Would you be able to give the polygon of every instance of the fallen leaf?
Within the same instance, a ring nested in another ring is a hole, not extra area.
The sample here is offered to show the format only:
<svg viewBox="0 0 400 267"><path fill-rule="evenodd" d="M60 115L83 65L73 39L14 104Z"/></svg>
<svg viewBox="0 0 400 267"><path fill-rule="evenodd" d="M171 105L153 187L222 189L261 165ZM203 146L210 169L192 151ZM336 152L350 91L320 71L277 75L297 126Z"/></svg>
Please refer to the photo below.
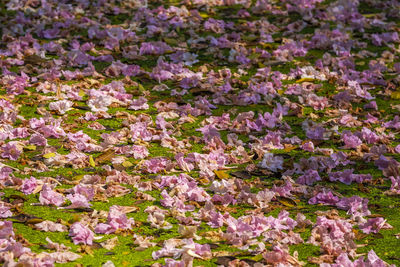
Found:
<svg viewBox="0 0 400 267"><path fill-rule="evenodd" d="M47 159L57 156L56 155L55 153L46 153L48 154L44 154L43 157Z"/></svg>
<svg viewBox="0 0 400 267"><path fill-rule="evenodd" d="M104 248L108 250L112 250L118 243L118 237L114 237L112 238L107 240L100 243L100 245Z"/></svg>
<svg viewBox="0 0 400 267"><path fill-rule="evenodd" d="M282 204L287 207L293 207L297 206L297 202L295 200L288 198L283 197L279 197L278 200L278 202Z"/></svg>
<svg viewBox="0 0 400 267"><path fill-rule="evenodd" d="M392 99L400 99L400 92L399 91L396 91L392 92L390 96L391 96Z"/></svg>
<svg viewBox="0 0 400 267"><path fill-rule="evenodd" d="M245 179L251 179L252 177L252 176L249 172L245 171L235 171L237 172L232 172L231 175L238 178Z"/></svg>
<svg viewBox="0 0 400 267"><path fill-rule="evenodd" d="M128 168L132 166L134 166L132 165L134 164L129 161L124 161L122 164L123 167Z"/></svg>
<svg viewBox="0 0 400 267"><path fill-rule="evenodd" d="M36 150L36 146L34 145L28 145L24 147L24 149L32 151Z"/></svg>
<svg viewBox="0 0 400 267"><path fill-rule="evenodd" d="M214 170L214 172L219 179L225 179L229 178L229 176L225 171L221 170Z"/></svg>
<svg viewBox="0 0 400 267"><path fill-rule="evenodd" d="M357 240L361 240L367 237L368 235L369 234L364 234L364 233L356 229L353 229L353 232L355 236L356 241Z"/></svg>
<svg viewBox="0 0 400 267"><path fill-rule="evenodd" d="M115 153L114 150L110 149L107 150L97 157L95 158L95 162L96 164L105 162L111 160Z"/></svg>
<svg viewBox="0 0 400 267"><path fill-rule="evenodd" d="M310 82L314 82L318 80L317 79L311 78L302 78L296 81L296 83Z"/></svg>
<svg viewBox="0 0 400 267"><path fill-rule="evenodd" d="M94 160L91 154L89 157L89 162L90 166L95 167L96 165Z"/></svg>

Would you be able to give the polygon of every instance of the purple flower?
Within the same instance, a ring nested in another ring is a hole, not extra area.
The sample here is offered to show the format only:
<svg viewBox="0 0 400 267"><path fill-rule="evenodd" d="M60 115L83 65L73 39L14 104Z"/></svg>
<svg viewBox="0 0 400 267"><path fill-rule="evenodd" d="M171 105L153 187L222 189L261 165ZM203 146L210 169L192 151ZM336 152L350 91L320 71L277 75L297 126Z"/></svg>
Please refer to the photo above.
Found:
<svg viewBox="0 0 400 267"><path fill-rule="evenodd" d="M381 138L375 133L369 129L365 127L364 126L361 132L361 135L362 139L366 141L369 144L374 144L378 142Z"/></svg>
<svg viewBox="0 0 400 267"><path fill-rule="evenodd" d="M369 102L370 103L364 105L364 109L372 109L377 111L378 109L378 107L376 101L373 101Z"/></svg>
<svg viewBox="0 0 400 267"><path fill-rule="evenodd" d="M353 134L349 131L343 131L342 135L342 139L345 144L344 148L356 148L363 143L362 142L357 136Z"/></svg>
<svg viewBox="0 0 400 267"><path fill-rule="evenodd" d="M377 233L385 226L386 220L381 217L377 217L379 218L370 218L366 223L362 224L359 225L359 227L362 231L363 233L368 234L373 233Z"/></svg>
<svg viewBox="0 0 400 267"><path fill-rule="evenodd" d="M130 125L131 137L132 142L134 142L139 139L143 140L144 141L148 141L152 140L152 137L153 135L148 128L148 127L147 123L143 122L137 122L135 123Z"/></svg>
<svg viewBox="0 0 400 267"><path fill-rule="evenodd" d="M391 176L390 178L391 182L391 187L389 191L390 193L395 194L400 194L400 177L395 177Z"/></svg>
<svg viewBox="0 0 400 267"><path fill-rule="evenodd" d="M22 152L22 150L17 144L17 142L8 142L8 143L2 146L3 153L1 155L2 158L7 158L11 160L16 161L19 157Z"/></svg>
<svg viewBox="0 0 400 267"><path fill-rule="evenodd" d="M128 109L135 110L145 110L149 109L149 105L147 103L147 99L141 96L137 99L133 99L131 102L131 104Z"/></svg>
<svg viewBox="0 0 400 267"><path fill-rule="evenodd" d="M325 129L322 127L318 126L314 128L310 128L306 130L306 134L307 138L315 140L323 140L324 138Z"/></svg>
<svg viewBox="0 0 400 267"><path fill-rule="evenodd" d="M340 199L341 200L336 203L336 206L340 209L347 210L347 213L353 216L366 216L371 214L371 213L368 208L368 204L369 200L366 198L362 198L358 196L353 196L348 198L345 197Z"/></svg>
<svg viewBox="0 0 400 267"><path fill-rule="evenodd" d="M328 100L326 97L318 96L312 93L313 94L309 94L306 98L306 103L310 106L315 110L321 110L325 109L328 105Z"/></svg>
<svg viewBox="0 0 400 267"><path fill-rule="evenodd" d="M203 138L207 141L211 141L209 140L213 137L220 137L220 135L217 128L215 128L215 126L211 124L208 124L202 127L203 128L196 129L196 131L200 131L203 135Z"/></svg>
<svg viewBox="0 0 400 267"><path fill-rule="evenodd" d="M395 265L389 265L379 258L373 250L370 250L366 260L364 256L362 256L353 262L349 259L349 257L347 253L343 253L339 255L336 259L334 264L330 264L326 263L321 264L320 267L344 267L342 266L351 267L371 266L378 267L385 267L389 266L392 267Z"/></svg>
<svg viewBox="0 0 400 267"><path fill-rule="evenodd" d="M146 172L151 173L158 173L164 170L168 170L171 166L171 161L168 159L164 157L155 157L157 158L152 158L144 162L143 165L145 168Z"/></svg>
<svg viewBox="0 0 400 267"><path fill-rule="evenodd" d="M42 205L50 205L61 206L64 202L64 196L61 194L54 191L46 184L44 184L41 192L40 193L39 200Z"/></svg>
<svg viewBox="0 0 400 267"><path fill-rule="evenodd" d="M47 29L40 32L40 35L45 38L48 39L53 39L57 37L60 32L60 30L56 28L50 28L52 29Z"/></svg>
<svg viewBox="0 0 400 267"><path fill-rule="evenodd" d="M384 127L389 128L396 129L397 131L400 127L400 118L397 114L393 119L392 121L387 121L389 122L384 123Z"/></svg>
<svg viewBox="0 0 400 267"><path fill-rule="evenodd" d="M301 145L301 147L302 149L309 152L314 152L314 146L313 142L309 141L305 142Z"/></svg>
<svg viewBox="0 0 400 267"><path fill-rule="evenodd" d="M124 207L115 205L110 207L109 214L108 213L107 223L100 223L96 226L95 231L97 233L106 234L110 234L115 232L116 230L121 229L131 229L132 225L134 224L134 220L131 218L128 219L124 211Z"/></svg>
<svg viewBox="0 0 400 267"><path fill-rule="evenodd" d="M352 230L352 224L344 220L338 219L328 219L323 216L318 216L316 223L312 229L311 236L308 242L314 245L319 246L322 251L329 255L339 255L344 252L354 252L356 248L356 244L354 242L354 234Z"/></svg>
<svg viewBox="0 0 400 267"><path fill-rule="evenodd" d="M274 172L277 172L278 169L283 169L283 165L282 167L283 161L283 157L278 156L274 156L274 154L268 152L264 154L264 156L262 162L258 163L261 168L265 168L270 170Z"/></svg>
<svg viewBox="0 0 400 267"><path fill-rule="evenodd" d="M70 226L69 236L71 236L73 241L75 245L79 244L92 245L93 243L94 233L86 226L78 222L75 223Z"/></svg>
<svg viewBox="0 0 400 267"><path fill-rule="evenodd" d="M141 55L161 55L172 49L170 46L163 42L159 41L157 42L145 42L141 43L141 45L139 53Z"/></svg>
<svg viewBox="0 0 400 267"><path fill-rule="evenodd" d="M38 133L34 133L33 135L32 133L31 139L30 137L29 143L34 145L41 146L47 146L47 140L43 135Z"/></svg>
<svg viewBox="0 0 400 267"><path fill-rule="evenodd" d="M95 194L93 187L92 187L89 185L87 186L79 184L73 188L73 192L76 194L78 194L82 195L89 201L91 201L93 198Z"/></svg>
<svg viewBox="0 0 400 267"><path fill-rule="evenodd" d="M335 181L339 181L345 184L349 185L353 182L361 183L365 181L373 179L371 178L373 177L369 174L353 174L354 169L344 169L346 170L335 172L333 172L329 174L329 180L333 182Z"/></svg>
<svg viewBox="0 0 400 267"><path fill-rule="evenodd" d="M92 205L88 202L88 200L84 195L80 194L71 194L67 196L67 199L71 201L71 203L69 206L65 207L67 209L84 208L88 208Z"/></svg>
<svg viewBox="0 0 400 267"><path fill-rule="evenodd" d="M33 177L29 178L31 179L27 179L23 180L23 183L21 187L21 191L26 195L32 194L37 187L38 186L37 179Z"/></svg>
<svg viewBox="0 0 400 267"><path fill-rule="evenodd" d="M313 170L309 169L311 170L307 170L303 175L298 178L296 182L300 184L313 185L316 181L320 181L321 179L317 171Z"/></svg>
<svg viewBox="0 0 400 267"><path fill-rule="evenodd" d="M11 221L5 221L1 220L0 223L0 239L8 239L10 237L14 236L13 228L12 223Z"/></svg>
<svg viewBox="0 0 400 267"><path fill-rule="evenodd" d="M68 100L59 100L61 101L51 102L49 105L49 109L52 110L56 111L59 114L65 114L66 111L70 110L73 105L73 102Z"/></svg>
<svg viewBox="0 0 400 267"><path fill-rule="evenodd" d="M309 199L308 203L313 205L317 204L330 205L336 205L336 204L339 200L339 199L336 195L335 197L331 191L327 191L323 190L325 191L320 192L310 199Z"/></svg>
<svg viewBox="0 0 400 267"><path fill-rule="evenodd" d="M5 218L11 217L12 216L12 212L10 211L10 207L6 206L5 205L4 203L0 203L0 218L4 219Z"/></svg>
<svg viewBox="0 0 400 267"><path fill-rule="evenodd" d="M398 42L400 41L399 36L397 32L384 32L386 33L374 34L371 35L373 44L378 46L382 46L383 43L386 44L390 42Z"/></svg>
<svg viewBox="0 0 400 267"><path fill-rule="evenodd" d="M189 172L193 170L194 168L194 164L192 164L189 160L184 158L184 154L181 152L176 154L175 159L179 167L184 171Z"/></svg>

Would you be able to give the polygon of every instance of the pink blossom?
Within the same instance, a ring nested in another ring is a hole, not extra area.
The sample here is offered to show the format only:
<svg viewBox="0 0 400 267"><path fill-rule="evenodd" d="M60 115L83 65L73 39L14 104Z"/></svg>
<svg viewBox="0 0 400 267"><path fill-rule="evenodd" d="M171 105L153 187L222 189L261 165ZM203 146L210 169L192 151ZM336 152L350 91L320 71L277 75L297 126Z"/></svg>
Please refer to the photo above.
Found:
<svg viewBox="0 0 400 267"><path fill-rule="evenodd" d="M71 236L73 241L75 245L79 244L92 245L93 243L94 233L86 226L78 222L77 222L73 224L72 224L69 231L69 236Z"/></svg>
<svg viewBox="0 0 400 267"><path fill-rule="evenodd" d="M34 225L35 228L41 231L48 232L63 232L67 231L67 227L65 225L58 223L53 222L51 221L45 220L45 221L38 223Z"/></svg>
<svg viewBox="0 0 400 267"><path fill-rule="evenodd" d="M330 264L326 263L321 264L320 267L344 267L342 266L351 267L367 266L382 267L388 267L386 266L394 267L394 265L389 265L379 258L373 250L369 250L367 257L365 260L365 256L362 256L353 262L349 259L349 257L347 253L343 253L339 255L336 259L334 264Z"/></svg>
<svg viewBox="0 0 400 267"><path fill-rule="evenodd" d="M68 100L59 100L61 101L51 102L49 105L49 109L52 110L56 111L60 114L62 115L66 113L66 111L70 110L73 105L73 102Z"/></svg>
<svg viewBox="0 0 400 267"><path fill-rule="evenodd" d="M38 186L38 182L36 178L32 177L31 178L23 180L23 183L21 187L21 191L26 195L32 194L37 187Z"/></svg>
<svg viewBox="0 0 400 267"><path fill-rule="evenodd" d="M111 205L108 215L107 222L106 224L102 223L98 224L95 229L96 234L97 233L108 234L113 233L118 229L131 229L132 225L134 224L134 220L131 218L128 219L124 211L123 212L123 207L115 205L113 205L112 207Z"/></svg>
<svg viewBox="0 0 400 267"><path fill-rule="evenodd" d="M91 185L85 186L87 185L78 184L73 188L73 192L76 194L79 194L84 196L88 201L91 201L93 198L95 194L93 187L89 186Z"/></svg>
<svg viewBox="0 0 400 267"><path fill-rule="evenodd" d="M320 192L310 199L309 199L308 203L313 205L318 204L331 205L335 205L339 200L339 198L338 197L333 195L331 191L327 191L323 190L325 191Z"/></svg>
<svg viewBox="0 0 400 267"><path fill-rule="evenodd" d="M80 194L69 194L67 197L67 199L71 201L71 204L68 206L64 208L68 209L84 208L88 208L92 205L88 202L88 200L84 195Z"/></svg>
<svg viewBox="0 0 400 267"><path fill-rule="evenodd" d="M65 202L64 197L63 195L52 190L51 187L46 184L44 184L41 192L40 193L39 200L42 205L51 205L60 206Z"/></svg>
<svg viewBox="0 0 400 267"><path fill-rule="evenodd" d="M296 182L300 184L312 185L313 184L316 182L321 180L321 179L317 171L313 170L309 169L311 170L307 170L303 175L298 178Z"/></svg>
<svg viewBox="0 0 400 267"><path fill-rule="evenodd" d="M377 233L381 230L380 229L384 228L387 229L392 227L386 223L386 220L381 217L377 217L379 218L372 218L368 219L368 221L363 224L360 224L359 227L362 231L363 233L368 234L373 233Z"/></svg>
<svg viewBox="0 0 400 267"><path fill-rule="evenodd" d="M349 131L344 131L342 134L342 139L345 144L344 148L357 148L360 144L361 146L362 142L357 136L353 134Z"/></svg>
<svg viewBox="0 0 400 267"><path fill-rule="evenodd" d="M34 134L32 134L31 139L30 137L29 143L34 145L41 146L47 146L47 140L42 134L36 133Z"/></svg>
<svg viewBox="0 0 400 267"><path fill-rule="evenodd" d="M143 165L148 173L158 173L164 170L167 170L171 168L171 161L166 158L162 157L155 157L157 158L152 158L144 162Z"/></svg>
<svg viewBox="0 0 400 267"><path fill-rule="evenodd" d="M18 146L16 142L8 142L8 143L2 146L1 148L3 152L2 151L1 157L3 158L7 158L11 160L16 161L19 157L22 152L22 149Z"/></svg>
<svg viewBox="0 0 400 267"><path fill-rule="evenodd" d="M1 220L0 223L0 239L7 239L14 236L13 228L12 223L11 221L7 221Z"/></svg>
<svg viewBox="0 0 400 267"><path fill-rule="evenodd" d="M308 243L315 245L320 247L321 251L329 255L334 255L338 256L344 252L354 253L356 246L354 242L354 234L352 230L352 225L346 221L338 219L332 220L327 218L323 216L318 216L316 223L313 227Z"/></svg>
<svg viewBox="0 0 400 267"><path fill-rule="evenodd" d="M310 141L303 143L301 146L302 149L309 152L314 152L314 144Z"/></svg>
<svg viewBox="0 0 400 267"><path fill-rule="evenodd" d="M267 152L268 153L265 153L263 158L259 165L260 165L261 168L265 168L270 170L274 172L277 172L278 169L283 169L283 165L282 167L283 162L283 158L279 156L275 156L271 153Z"/></svg>
<svg viewBox="0 0 400 267"><path fill-rule="evenodd" d="M2 201L0 204L0 218L5 219L3 218L7 218L12 216L12 212L10 211L10 207L6 206Z"/></svg>
<svg viewBox="0 0 400 267"><path fill-rule="evenodd" d="M354 196L347 198L345 197L340 199L336 204L338 208L348 211L346 212L354 217L357 216L366 216L371 214L371 213L368 208L368 204L369 200L366 198L362 198L358 196Z"/></svg>

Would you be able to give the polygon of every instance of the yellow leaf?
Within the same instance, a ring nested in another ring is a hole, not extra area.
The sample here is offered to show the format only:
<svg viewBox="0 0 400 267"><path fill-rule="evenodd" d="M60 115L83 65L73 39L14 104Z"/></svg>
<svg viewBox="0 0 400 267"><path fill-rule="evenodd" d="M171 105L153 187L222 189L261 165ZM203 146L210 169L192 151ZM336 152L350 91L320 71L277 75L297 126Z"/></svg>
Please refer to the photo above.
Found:
<svg viewBox="0 0 400 267"><path fill-rule="evenodd" d="M33 219L28 219L26 222L26 224L35 224L43 222L44 220L40 218L31 218Z"/></svg>
<svg viewBox="0 0 400 267"><path fill-rule="evenodd" d="M91 154L89 157L89 162L90 166L95 167L96 165L94 160Z"/></svg>
<svg viewBox="0 0 400 267"><path fill-rule="evenodd" d="M297 205L296 201L293 200L289 198L280 197L278 200L280 203L287 207L292 207L297 206Z"/></svg>
<svg viewBox="0 0 400 267"><path fill-rule="evenodd" d="M281 89L278 89L277 91L279 95L285 94L284 93L285 91Z"/></svg>
<svg viewBox="0 0 400 267"><path fill-rule="evenodd" d="M77 181L83 179L84 175L85 174L81 174L81 175L74 176L70 178L70 180L75 181Z"/></svg>
<svg viewBox="0 0 400 267"><path fill-rule="evenodd" d="M214 170L214 172L219 179L225 179L229 178L229 176L225 171L221 170Z"/></svg>
<svg viewBox="0 0 400 267"><path fill-rule="evenodd" d="M203 18L207 18L210 16L206 13L202 12L200 12L200 16Z"/></svg>
<svg viewBox="0 0 400 267"><path fill-rule="evenodd" d="M260 43L264 49L273 49L274 48L272 44L268 43L261 43L263 42Z"/></svg>
<svg viewBox="0 0 400 267"><path fill-rule="evenodd" d="M47 159L57 156L56 155L55 153L46 153L48 154L44 154L43 157Z"/></svg>
<svg viewBox="0 0 400 267"><path fill-rule="evenodd" d="M398 91L393 92L391 94L391 98L394 99L400 99L400 92Z"/></svg>
<svg viewBox="0 0 400 267"><path fill-rule="evenodd" d="M178 40L173 38L164 38L164 41L168 44L172 45L176 45L178 44Z"/></svg>
<svg viewBox="0 0 400 267"><path fill-rule="evenodd" d="M312 78L302 78L298 80L297 79L296 83L308 82L312 82L317 81L316 79Z"/></svg>
<svg viewBox="0 0 400 267"><path fill-rule="evenodd" d="M122 164L123 167L128 168L134 165L129 161L124 161Z"/></svg>
<svg viewBox="0 0 400 267"><path fill-rule="evenodd" d="M57 99L62 99L61 92L61 87L59 84L57 87L56 95Z"/></svg>
<svg viewBox="0 0 400 267"><path fill-rule="evenodd" d="M82 97L86 95L85 91L84 91L81 89L78 94L81 98Z"/></svg>
<svg viewBox="0 0 400 267"><path fill-rule="evenodd" d="M25 149L33 151L36 150L36 146L34 145L28 145L23 148Z"/></svg>
<svg viewBox="0 0 400 267"><path fill-rule="evenodd" d="M111 149L104 151L102 154L97 157L96 156L95 162L97 163L101 163L111 160L115 153L112 149Z"/></svg>
<svg viewBox="0 0 400 267"><path fill-rule="evenodd" d="M254 256L251 258L252 260L257 262L262 260L263 259L263 255L261 254L257 254L259 255Z"/></svg>
<svg viewBox="0 0 400 267"><path fill-rule="evenodd" d="M291 151L296 149L297 147L298 146L289 145L285 145L284 151L287 152L291 152Z"/></svg>

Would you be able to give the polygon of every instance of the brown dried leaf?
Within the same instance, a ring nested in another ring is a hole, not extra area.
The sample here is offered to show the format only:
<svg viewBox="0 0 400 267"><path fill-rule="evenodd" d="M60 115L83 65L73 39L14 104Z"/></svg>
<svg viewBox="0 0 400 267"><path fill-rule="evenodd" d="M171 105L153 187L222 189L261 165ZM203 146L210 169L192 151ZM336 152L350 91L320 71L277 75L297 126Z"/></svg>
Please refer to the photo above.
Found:
<svg viewBox="0 0 400 267"><path fill-rule="evenodd" d="M295 200L288 198L283 197L279 197L278 200L278 202L282 204L287 207L293 207L297 206L297 202Z"/></svg>
<svg viewBox="0 0 400 267"><path fill-rule="evenodd" d="M102 154L97 157L96 156L95 162L96 164L101 163L108 161L110 161L113 157L115 153L114 150L110 149L106 150L102 153Z"/></svg>
<svg viewBox="0 0 400 267"><path fill-rule="evenodd" d="M100 245L104 248L108 250L112 250L118 243L118 237L114 237L112 238L107 240L100 243Z"/></svg>

